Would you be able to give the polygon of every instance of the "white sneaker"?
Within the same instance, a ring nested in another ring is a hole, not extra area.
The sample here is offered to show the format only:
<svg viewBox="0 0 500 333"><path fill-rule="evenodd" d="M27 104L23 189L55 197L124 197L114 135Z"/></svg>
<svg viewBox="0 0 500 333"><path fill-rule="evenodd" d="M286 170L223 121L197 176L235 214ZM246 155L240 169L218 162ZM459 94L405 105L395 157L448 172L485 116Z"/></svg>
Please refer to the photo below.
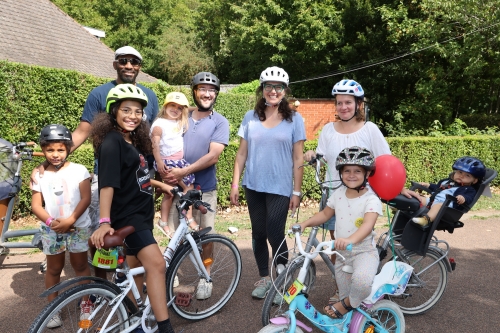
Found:
<svg viewBox="0 0 500 333"><path fill-rule="evenodd" d="M173 284L173 288L177 288L179 285L179 280L177 275L175 275Z"/></svg>
<svg viewBox="0 0 500 333"><path fill-rule="evenodd" d="M197 288L196 298L199 300L203 300L208 298L211 297L212 293L212 282L207 282L205 279L201 278Z"/></svg>
<svg viewBox="0 0 500 333"><path fill-rule="evenodd" d="M62 321L60 315L60 313L58 312L50 319L46 327L49 328L54 328L62 326Z"/></svg>
<svg viewBox="0 0 500 333"><path fill-rule="evenodd" d="M91 316L93 309L93 305L92 301L88 300L86 301L82 301L80 305L80 309L81 311L80 316L80 320L87 320Z"/></svg>

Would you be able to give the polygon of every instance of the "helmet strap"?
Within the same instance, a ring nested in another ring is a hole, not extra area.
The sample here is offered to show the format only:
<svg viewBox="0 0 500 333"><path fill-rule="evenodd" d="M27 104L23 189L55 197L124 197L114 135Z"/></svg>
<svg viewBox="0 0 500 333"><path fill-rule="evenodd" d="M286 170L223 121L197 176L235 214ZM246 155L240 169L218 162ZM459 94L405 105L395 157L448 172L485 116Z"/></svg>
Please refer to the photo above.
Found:
<svg viewBox="0 0 500 333"><path fill-rule="evenodd" d="M369 171L367 171L365 175L363 183L361 185L354 188L352 188L346 185L343 180L341 172L339 172L339 176L342 184L343 185L348 188L354 190L355 190L359 193L360 191L365 189L366 188L367 180L369 175Z"/></svg>
<svg viewBox="0 0 500 333"><path fill-rule="evenodd" d="M352 117L346 120L342 119L340 120L343 122L348 122L356 116L358 112L358 104L356 98L355 100L355 111Z"/></svg>
<svg viewBox="0 0 500 333"><path fill-rule="evenodd" d="M279 106L282 100L282 99L276 104L272 104L268 103L266 99L263 97L264 101L265 99L265 104L266 106L275 107Z"/></svg>

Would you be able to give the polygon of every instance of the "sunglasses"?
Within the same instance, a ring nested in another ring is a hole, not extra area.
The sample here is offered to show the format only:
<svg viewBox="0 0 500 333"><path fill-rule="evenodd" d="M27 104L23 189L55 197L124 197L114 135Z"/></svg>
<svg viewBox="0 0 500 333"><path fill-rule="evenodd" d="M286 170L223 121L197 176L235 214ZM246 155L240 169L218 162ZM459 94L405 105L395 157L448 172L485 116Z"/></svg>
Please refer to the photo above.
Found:
<svg viewBox="0 0 500 333"><path fill-rule="evenodd" d="M132 66L140 66L142 63L142 61L138 59L134 58L129 58L131 59L125 58L119 58L121 59L117 59L116 62L124 67L129 61Z"/></svg>

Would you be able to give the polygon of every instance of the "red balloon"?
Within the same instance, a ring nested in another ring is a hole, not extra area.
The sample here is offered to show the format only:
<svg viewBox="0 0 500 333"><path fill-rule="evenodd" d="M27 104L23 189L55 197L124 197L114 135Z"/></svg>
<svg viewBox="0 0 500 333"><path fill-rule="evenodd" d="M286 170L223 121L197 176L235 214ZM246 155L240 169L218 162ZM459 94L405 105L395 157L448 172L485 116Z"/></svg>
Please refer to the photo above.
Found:
<svg viewBox="0 0 500 333"><path fill-rule="evenodd" d="M404 186L406 181L406 171L402 162L395 156L386 154L376 157L375 162L375 171L368 179L369 185L381 199L390 200L397 196L400 193Z"/></svg>

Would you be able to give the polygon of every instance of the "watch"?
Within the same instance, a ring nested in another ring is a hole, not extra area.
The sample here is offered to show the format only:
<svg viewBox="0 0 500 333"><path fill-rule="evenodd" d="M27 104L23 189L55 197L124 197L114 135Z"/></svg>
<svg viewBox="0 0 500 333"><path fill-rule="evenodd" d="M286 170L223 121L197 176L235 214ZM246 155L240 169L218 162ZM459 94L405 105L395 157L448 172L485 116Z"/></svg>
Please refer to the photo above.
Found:
<svg viewBox="0 0 500 333"><path fill-rule="evenodd" d="M300 197L301 197L301 194L303 194L299 191L293 191L292 194L297 196Z"/></svg>

